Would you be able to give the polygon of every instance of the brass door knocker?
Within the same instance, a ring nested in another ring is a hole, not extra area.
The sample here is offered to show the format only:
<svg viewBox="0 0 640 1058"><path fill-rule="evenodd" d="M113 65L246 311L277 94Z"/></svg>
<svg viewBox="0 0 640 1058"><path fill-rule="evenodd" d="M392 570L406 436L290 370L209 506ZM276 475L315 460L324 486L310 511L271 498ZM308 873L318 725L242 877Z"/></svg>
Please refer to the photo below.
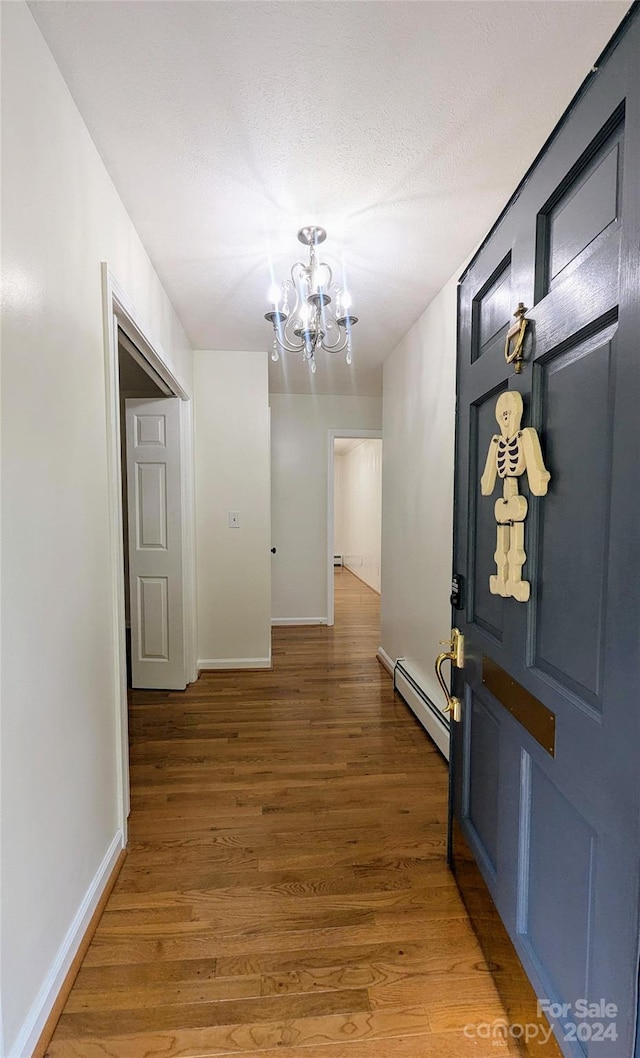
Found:
<svg viewBox="0 0 640 1058"><path fill-rule="evenodd" d="M504 353L506 362L514 364L515 373L521 373L524 359L523 346L526 328L529 321L525 318L526 309L523 302L519 302L514 315L516 322L508 331L506 336ZM511 341L515 342L511 349Z"/></svg>

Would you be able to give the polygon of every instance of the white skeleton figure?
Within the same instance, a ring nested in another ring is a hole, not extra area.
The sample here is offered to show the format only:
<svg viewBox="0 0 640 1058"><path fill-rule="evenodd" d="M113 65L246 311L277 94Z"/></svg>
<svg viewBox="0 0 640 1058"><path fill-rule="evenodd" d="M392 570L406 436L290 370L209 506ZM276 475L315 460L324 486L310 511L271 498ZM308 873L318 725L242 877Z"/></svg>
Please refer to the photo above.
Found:
<svg viewBox="0 0 640 1058"><path fill-rule="evenodd" d="M546 495L550 476L544 465L537 431L531 427L520 430L523 407L522 395L516 391L502 393L497 401L495 414L501 433L492 437L481 482L481 493L486 496L492 495L497 477L503 479L503 497L496 502L497 541L495 556L497 573L489 578L490 592L526 602L530 595L530 583L521 579L526 556L524 549L524 522L528 509L527 498L519 494L517 479L526 471L531 492L539 496Z"/></svg>

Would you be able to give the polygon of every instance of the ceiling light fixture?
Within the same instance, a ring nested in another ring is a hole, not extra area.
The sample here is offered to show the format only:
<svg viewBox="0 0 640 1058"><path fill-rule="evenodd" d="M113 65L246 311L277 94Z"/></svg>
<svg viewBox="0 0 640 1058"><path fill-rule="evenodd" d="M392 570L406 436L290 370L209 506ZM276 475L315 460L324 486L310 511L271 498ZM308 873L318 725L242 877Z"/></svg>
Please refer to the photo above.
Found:
<svg viewBox="0 0 640 1058"><path fill-rule="evenodd" d="M359 319L350 313L351 296L334 283L330 265L316 260L316 247L326 240L327 234L323 228L309 224L298 232L298 240L309 248L309 263L295 262L291 268L291 278L283 281L281 287L275 286L269 291L273 309L265 314L265 319L273 325L274 336L271 359L277 361L281 352L302 353L303 361L308 361L311 372L316 372L315 353L319 348L332 355L346 350L346 363L352 364L351 330Z"/></svg>

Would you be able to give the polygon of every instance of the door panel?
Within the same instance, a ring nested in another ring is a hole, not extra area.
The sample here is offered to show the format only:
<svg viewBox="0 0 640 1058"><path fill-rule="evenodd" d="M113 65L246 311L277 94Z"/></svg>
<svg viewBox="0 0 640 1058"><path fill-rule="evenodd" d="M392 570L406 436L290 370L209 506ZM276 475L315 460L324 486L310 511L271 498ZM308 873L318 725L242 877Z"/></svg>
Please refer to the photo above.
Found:
<svg viewBox="0 0 640 1058"><path fill-rule="evenodd" d="M184 689L186 685L183 625L182 528L180 425L181 401L177 398L159 399L131 399L126 401L128 512L129 538L129 574L131 611L132 682L138 688Z"/></svg>
<svg viewBox="0 0 640 1058"><path fill-rule="evenodd" d="M503 345L506 332L510 325L513 299L512 291L511 255L510 252L499 265L473 300L472 310L474 343L472 349L472 361L476 360L483 354Z"/></svg>
<svg viewBox="0 0 640 1058"><path fill-rule="evenodd" d="M498 643L502 642L504 613L504 599L500 596L491 594L489 590L489 579L494 567L493 557L496 541L496 532L493 505L482 502L477 497L469 523L470 529L468 545L471 574L469 580L471 591L472 620ZM506 389L506 385L502 385L483 396L481 400L471 405L471 424L469 438L470 467L474 481L479 481L482 474L487 450L492 436L495 432L495 403L499 394Z"/></svg>
<svg viewBox="0 0 640 1058"><path fill-rule="evenodd" d="M138 655L140 661L169 660L168 580L166 577L137 577L137 602L137 635L139 647Z"/></svg>
<svg viewBox="0 0 640 1058"><path fill-rule="evenodd" d="M469 704L470 710L467 771L469 780L464 813L469 825L473 830L478 849L484 854L489 868L495 876L497 864L498 840L498 816L500 769L500 723L478 694L471 694Z"/></svg>
<svg viewBox="0 0 640 1058"><path fill-rule="evenodd" d="M602 703L602 671L610 517L609 478L612 456L615 363L614 359L615 325L561 354L550 356L542 367L545 395L542 421L548 463L554 467L554 486L540 506L540 530L536 576L544 586L531 625L534 644L535 668L541 670L581 700L600 711ZM580 416L569 416L566 411L574 405L581 409ZM566 589L580 582L580 591Z"/></svg>
<svg viewBox="0 0 640 1058"><path fill-rule="evenodd" d="M613 147L608 145L604 157L598 158L587 174L583 174L578 187L573 183L549 216L548 237L548 271L551 287L558 281L565 269L581 255L605 229L617 219L619 156L619 148L617 142Z"/></svg>
<svg viewBox="0 0 640 1058"><path fill-rule="evenodd" d="M587 256L601 248L606 232L607 238L618 235L623 169L624 122L624 108L619 108L600 131L540 212L538 226L544 289L541 290L541 296L548 293L554 286L570 276L574 269L585 263Z"/></svg>
<svg viewBox="0 0 640 1058"><path fill-rule="evenodd" d="M459 294L458 398L454 569L468 579L466 608L454 617L466 639L465 669L454 673L454 693L464 701L462 723L452 725L452 813L476 861L538 997L569 1006L569 1015L554 1024L562 1053L583 1058L633 1058L638 970L640 862L640 775L636 748L640 742L640 563L638 544L640 537L640 249L640 17L636 11L625 33L575 104L462 279ZM492 497L481 495L480 479L492 437L500 432L494 413L499 394L517 390L523 398L522 428L536 427L551 478L546 496L532 496L525 476L512 479L529 506L524 523L525 577L532 585L528 603L490 594L489 577L495 570L497 486ZM573 1039L564 1026L582 999L616 1004L615 1038L594 1036L592 1021ZM524 371L516 373L503 354L506 331L519 300L527 306ZM515 703L517 696L555 718L555 737L548 746ZM505 671L499 698L483 684L483 656Z"/></svg>
<svg viewBox="0 0 640 1058"><path fill-rule="evenodd" d="M135 513L136 541L138 548L158 548L166 550L167 544L167 488L165 464L155 463L136 463Z"/></svg>
<svg viewBox="0 0 640 1058"><path fill-rule="evenodd" d="M522 859L527 865L521 899L521 928L532 958L549 977L548 983L555 993L563 996L582 997L588 995L589 969L589 941L593 902L594 867L596 860L596 833L582 814L529 758L525 772L528 788L524 801L520 832L524 835ZM557 941L560 934L565 943L559 949Z"/></svg>

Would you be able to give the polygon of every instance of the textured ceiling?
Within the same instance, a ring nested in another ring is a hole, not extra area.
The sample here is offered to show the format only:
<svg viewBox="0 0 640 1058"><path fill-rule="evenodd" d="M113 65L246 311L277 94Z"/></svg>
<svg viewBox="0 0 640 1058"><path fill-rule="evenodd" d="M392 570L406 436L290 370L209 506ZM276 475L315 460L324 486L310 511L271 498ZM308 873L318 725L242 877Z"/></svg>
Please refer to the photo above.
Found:
<svg viewBox="0 0 640 1058"><path fill-rule="evenodd" d="M263 319L272 272L280 280L301 250L295 235L302 224L319 223L330 232L323 256L345 270L358 317L352 371L337 359L320 366L312 384L316 392L378 392L381 362L488 229L627 10L627 1L525 2L350 2L226 2L86 0L34 2L30 5L112 177L193 344L198 348L269 349L270 329ZM270 369L273 390L309 391L309 370L291 355Z"/></svg>

